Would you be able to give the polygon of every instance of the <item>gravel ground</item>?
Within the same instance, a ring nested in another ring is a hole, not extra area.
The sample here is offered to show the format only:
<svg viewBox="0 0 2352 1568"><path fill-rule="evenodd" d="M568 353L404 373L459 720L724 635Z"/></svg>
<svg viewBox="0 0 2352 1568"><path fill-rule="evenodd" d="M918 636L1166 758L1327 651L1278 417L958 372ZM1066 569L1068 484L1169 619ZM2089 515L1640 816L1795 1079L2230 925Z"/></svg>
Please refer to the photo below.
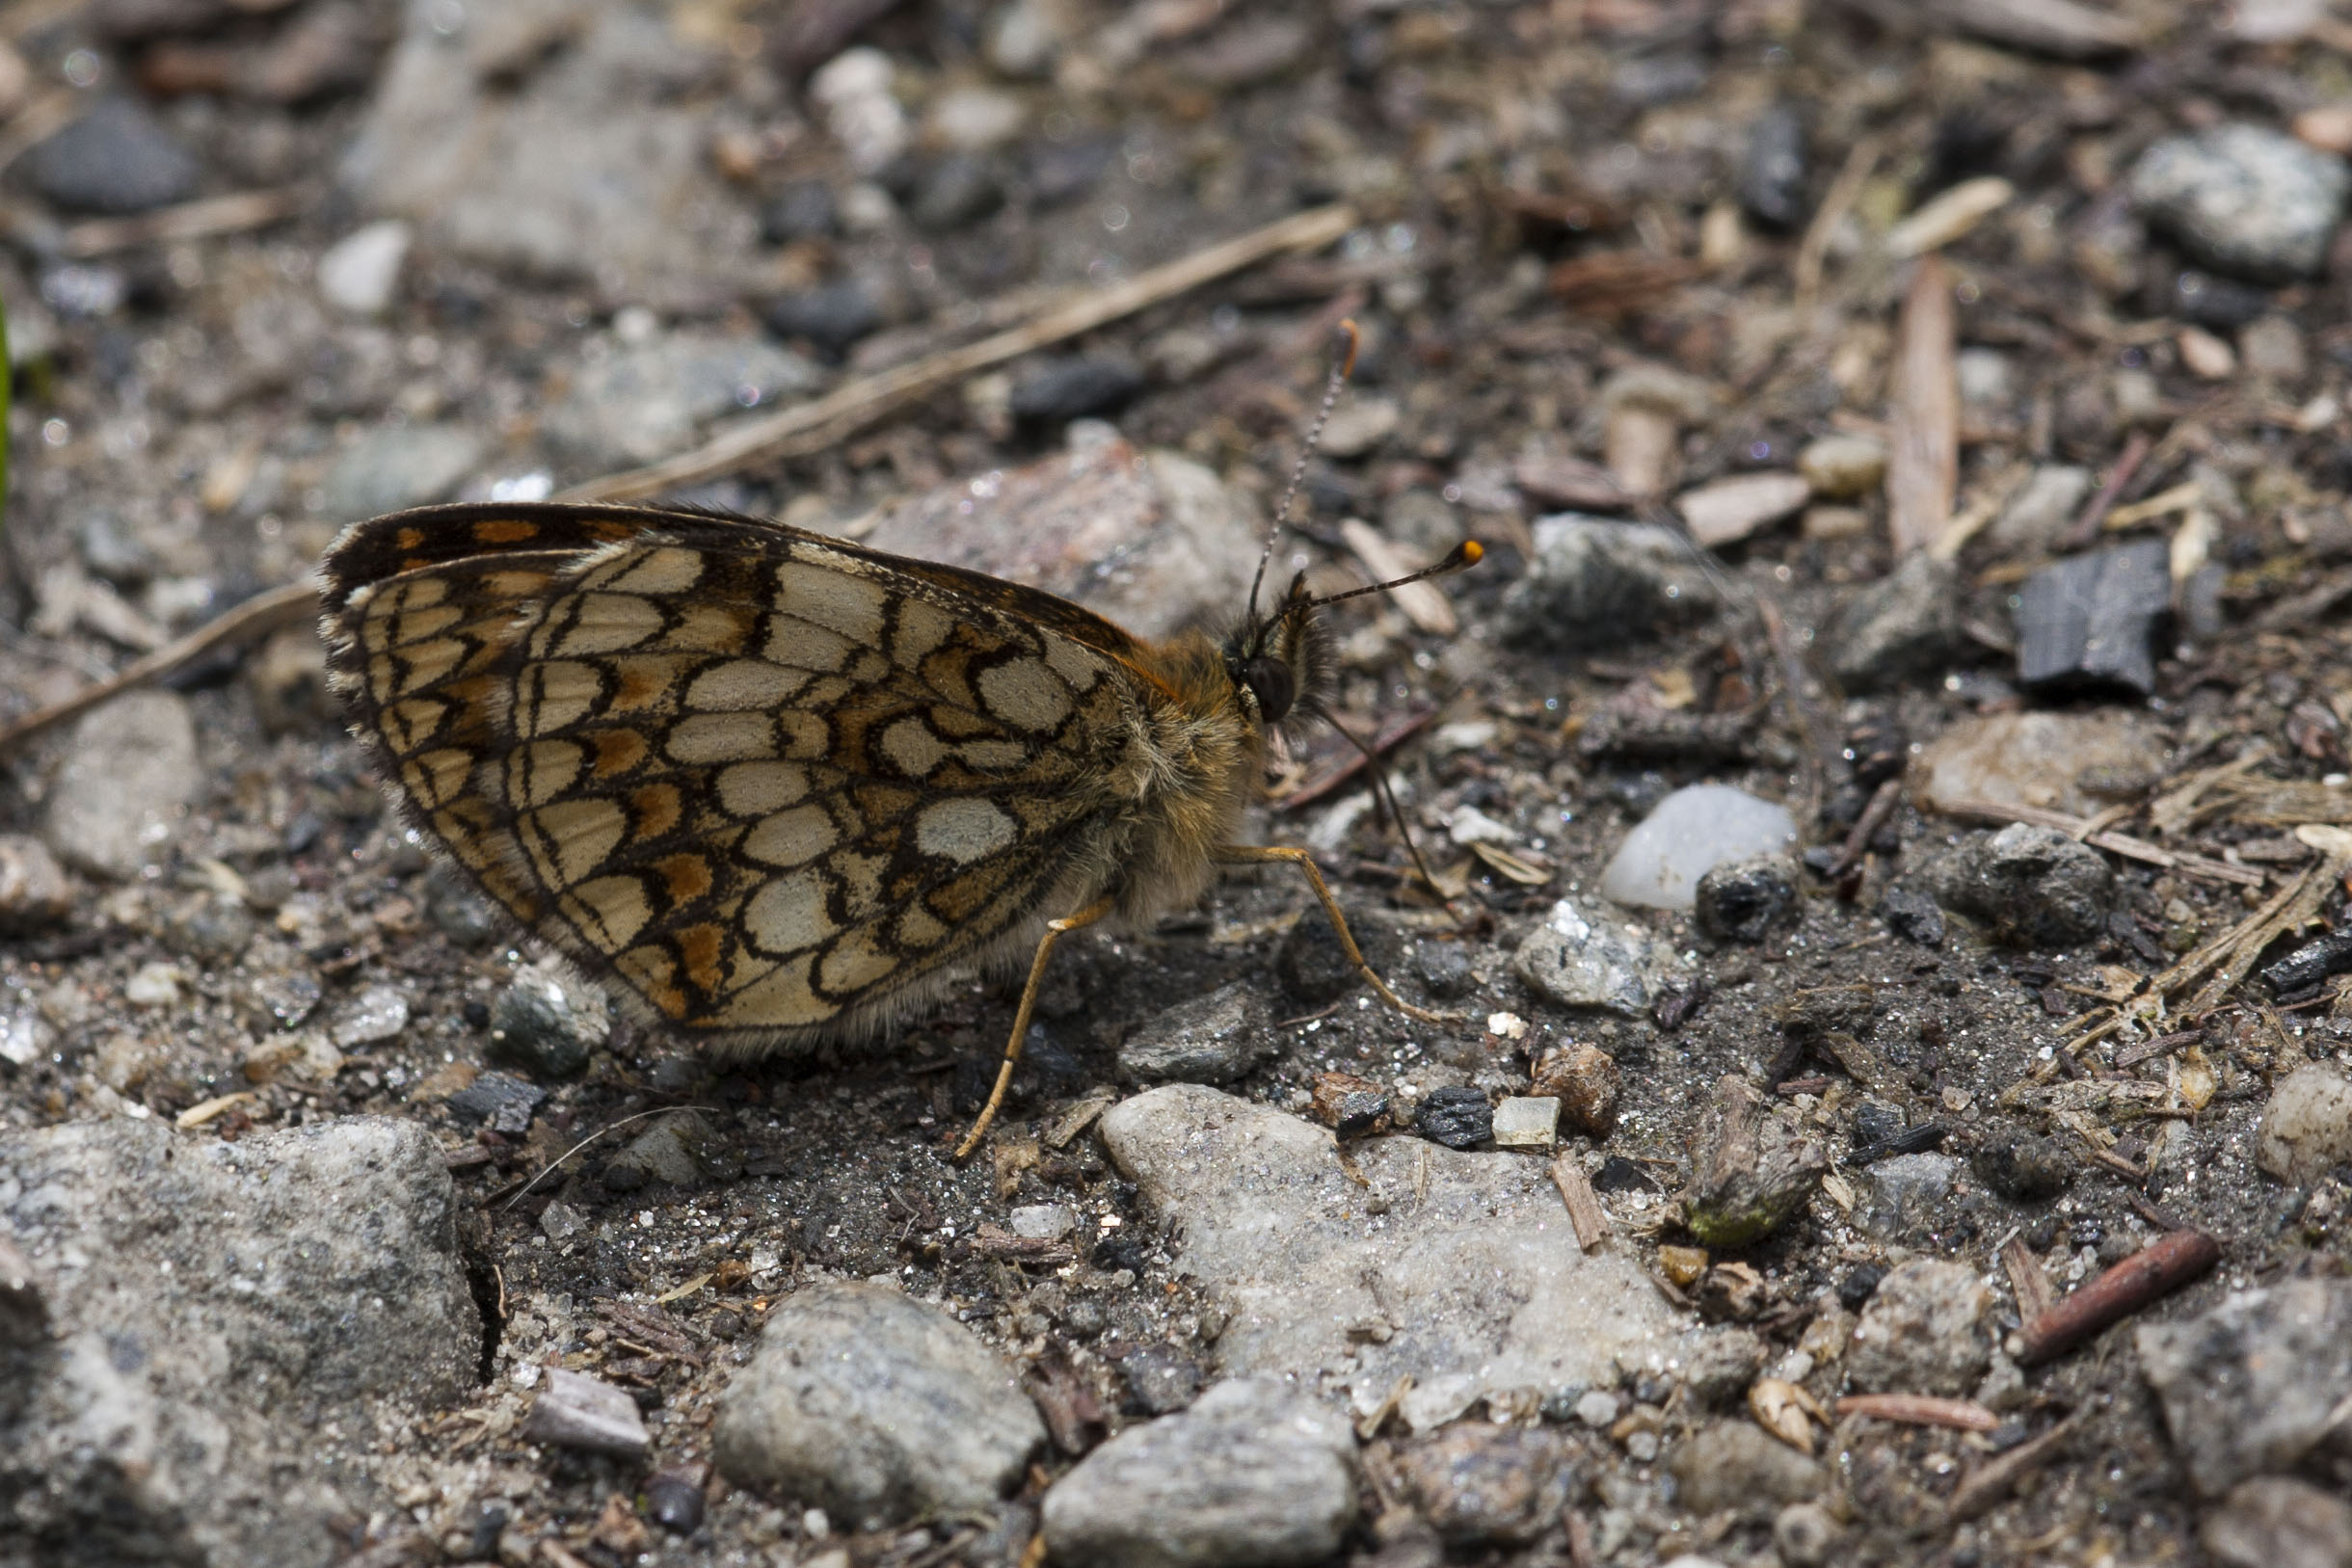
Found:
<svg viewBox="0 0 2352 1568"><path fill-rule="evenodd" d="M2352 1563L2352 1295L2344 1240L2352 1103L2346 643L2352 28L2317 4L2018 8L1986 0L1323 7L429 0L19 0L0 8L0 276L17 387L0 611L0 717L24 716L307 571L345 522L433 500L529 501L643 465L1302 211L1346 204L1335 242L1274 256L668 493L1023 578L1155 631L1230 616L1350 316L1364 338L1281 552L1323 590L1419 566L1474 538L1485 561L1436 589L1335 610L1344 718L1380 745L1433 888L1329 734L1279 765L1252 835L1315 850L1377 967L1448 1024L1404 1021L1357 985L1301 883L1243 873L1149 929L1073 936L1056 955L1008 1107L976 1160L948 1158L990 1085L1018 988L975 975L891 1041L744 1065L698 1058L512 930L394 820L333 707L307 624L219 650L13 752L0 796L0 1561L987 1564ZM2116 1297L2072 1343L2052 1325Z"/></svg>

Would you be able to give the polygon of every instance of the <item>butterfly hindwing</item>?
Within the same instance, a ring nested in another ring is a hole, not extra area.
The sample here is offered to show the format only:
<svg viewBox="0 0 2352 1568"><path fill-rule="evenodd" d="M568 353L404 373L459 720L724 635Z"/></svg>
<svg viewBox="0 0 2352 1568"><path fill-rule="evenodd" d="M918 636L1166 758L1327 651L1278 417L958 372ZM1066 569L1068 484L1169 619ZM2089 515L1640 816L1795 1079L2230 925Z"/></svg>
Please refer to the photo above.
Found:
<svg viewBox="0 0 2352 1568"><path fill-rule="evenodd" d="M327 560L331 666L361 735L408 811L521 920L594 969L616 973L659 1015L698 1032L753 1040L884 1014L891 999L1049 917L1096 807L1086 790L1119 744L1137 694L1117 629L1047 595L865 551L788 528L632 508L442 508L379 519L347 532ZM1068 612L1041 616L1022 596Z"/></svg>

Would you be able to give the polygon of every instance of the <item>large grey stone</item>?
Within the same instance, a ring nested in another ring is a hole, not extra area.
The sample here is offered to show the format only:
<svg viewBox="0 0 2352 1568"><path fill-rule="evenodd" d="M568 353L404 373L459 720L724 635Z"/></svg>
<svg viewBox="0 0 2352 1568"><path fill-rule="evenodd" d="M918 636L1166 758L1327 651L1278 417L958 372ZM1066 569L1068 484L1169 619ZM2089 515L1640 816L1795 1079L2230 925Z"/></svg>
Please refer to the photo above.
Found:
<svg viewBox="0 0 2352 1568"><path fill-rule="evenodd" d="M1328 1129L1201 1086L1169 1085L1128 1100L1105 1114L1101 1130L1113 1158L1184 1238L1181 1267L1206 1284L1231 1314L1214 1348L1224 1373L1295 1376L1376 1401L1406 1371L1423 1384L1458 1376L1465 1400L1483 1392L1615 1385L1619 1362L1665 1350L1680 1325L1629 1256L1617 1248L1583 1253L1541 1162L1501 1153L1457 1153L1409 1136L1373 1138L1350 1145L1353 1181Z"/></svg>
<svg viewBox="0 0 2352 1568"><path fill-rule="evenodd" d="M870 546L984 572L1073 599L1140 635L1160 638L1191 624L1222 625L1243 609L1264 537L1258 520L1213 471L1173 452L1140 451L1097 422L1072 424L1067 451L1014 470L954 481L890 510L863 542Z"/></svg>
<svg viewBox="0 0 2352 1568"><path fill-rule="evenodd" d="M2171 1435L2199 1492L2216 1498L2252 1475L2292 1468L2338 1430L2339 1403L2352 1394L2352 1281L2306 1279L2232 1294L2212 1310L2188 1320L2141 1325L2135 1337L2144 1375L2157 1394Z"/></svg>
<svg viewBox="0 0 2352 1568"><path fill-rule="evenodd" d="M1340 1414L1270 1378L1219 1382L1184 1412L1130 1428L1095 1450L1045 1495L1041 1527L1054 1561L1087 1568L1220 1568L1230 1564L1267 1568L1322 1563L1337 1553L1356 1510L1352 1432Z"/></svg>
<svg viewBox="0 0 2352 1568"><path fill-rule="evenodd" d="M780 1498L815 1503L840 1518L871 1528L923 1512L990 1508L1021 1477L1029 1455L1045 1437L1043 1423L1007 1365L942 1309L912 1300L894 1289L862 1283L825 1282L801 1289L777 1308L763 1329L755 1358L723 1394L712 1450L720 1470L736 1484Z"/></svg>
<svg viewBox="0 0 2352 1568"><path fill-rule="evenodd" d="M174 693L150 690L128 693L86 715L75 727L53 779L40 836L62 862L87 873L119 880L136 876L142 865L161 858L181 815L202 782L193 722L186 700Z"/></svg>
<svg viewBox="0 0 2352 1568"><path fill-rule="evenodd" d="M348 1551L339 1522L383 1506L361 1470L342 1469L315 1433L331 1422L372 1432L375 1420L454 1398L474 1380L482 1329L458 1253L452 1185L434 1139L415 1125L378 1117L331 1121L226 1143L126 1118L0 1137L0 1233L26 1260L47 1324L45 1336L18 1335L0 1403L0 1495L10 1499L9 1530L40 1560L324 1567Z"/></svg>

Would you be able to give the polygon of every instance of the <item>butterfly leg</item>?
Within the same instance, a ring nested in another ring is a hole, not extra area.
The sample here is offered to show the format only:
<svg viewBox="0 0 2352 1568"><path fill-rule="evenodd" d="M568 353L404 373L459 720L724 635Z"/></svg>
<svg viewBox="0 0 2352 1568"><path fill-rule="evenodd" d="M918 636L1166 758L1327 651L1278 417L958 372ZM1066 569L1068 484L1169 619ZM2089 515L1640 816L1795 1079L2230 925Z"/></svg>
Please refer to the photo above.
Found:
<svg viewBox="0 0 2352 1568"><path fill-rule="evenodd" d="M1052 951L1061 935L1099 921L1114 908L1113 899L1106 897L1070 916L1049 921L1040 940L1018 1006L1010 1037L992 1092L972 1129L951 1156L956 1163L968 1158L980 1143L1005 1098L1022 1050L1035 1002Z"/></svg>
<svg viewBox="0 0 2352 1568"><path fill-rule="evenodd" d="M1296 865L1305 876L1340 939L1344 951L1385 1003L1406 1016L1422 1023L1442 1023L1460 1022L1464 1015L1434 1012L1412 1005L1397 996L1365 959L1329 887L1307 850L1297 847L1225 845L1216 850L1216 859L1224 864L1288 864Z"/></svg>

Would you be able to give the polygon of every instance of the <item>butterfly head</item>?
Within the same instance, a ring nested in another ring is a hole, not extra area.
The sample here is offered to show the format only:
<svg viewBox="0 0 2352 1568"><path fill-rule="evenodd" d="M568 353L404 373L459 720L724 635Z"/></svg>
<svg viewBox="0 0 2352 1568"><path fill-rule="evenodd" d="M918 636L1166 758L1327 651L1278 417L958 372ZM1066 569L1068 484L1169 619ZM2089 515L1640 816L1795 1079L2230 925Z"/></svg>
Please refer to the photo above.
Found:
<svg viewBox="0 0 2352 1568"><path fill-rule="evenodd" d="M1223 652L1228 676L1261 729L1273 729L1322 712L1334 676L1329 636L1314 613L1317 602L1305 590L1303 573L1296 577L1272 616L1262 617L1253 612L1225 641Z"/></svg>
<svg viewBox="0 0 2352 1568"><path fill-rule="evenodd" d="M1272 615L1261 617L1254 608L1224 644L1223 654L1229 678L1262 729L1328 716L1327 699L1335 677L1330 636L1316 614L1323 607L1463 570L1483 559L1483 547L1475 542L1464 542L1432 567L1399 579L1318 598L1308 593L1303 572L1296 575Z"/></svg>

